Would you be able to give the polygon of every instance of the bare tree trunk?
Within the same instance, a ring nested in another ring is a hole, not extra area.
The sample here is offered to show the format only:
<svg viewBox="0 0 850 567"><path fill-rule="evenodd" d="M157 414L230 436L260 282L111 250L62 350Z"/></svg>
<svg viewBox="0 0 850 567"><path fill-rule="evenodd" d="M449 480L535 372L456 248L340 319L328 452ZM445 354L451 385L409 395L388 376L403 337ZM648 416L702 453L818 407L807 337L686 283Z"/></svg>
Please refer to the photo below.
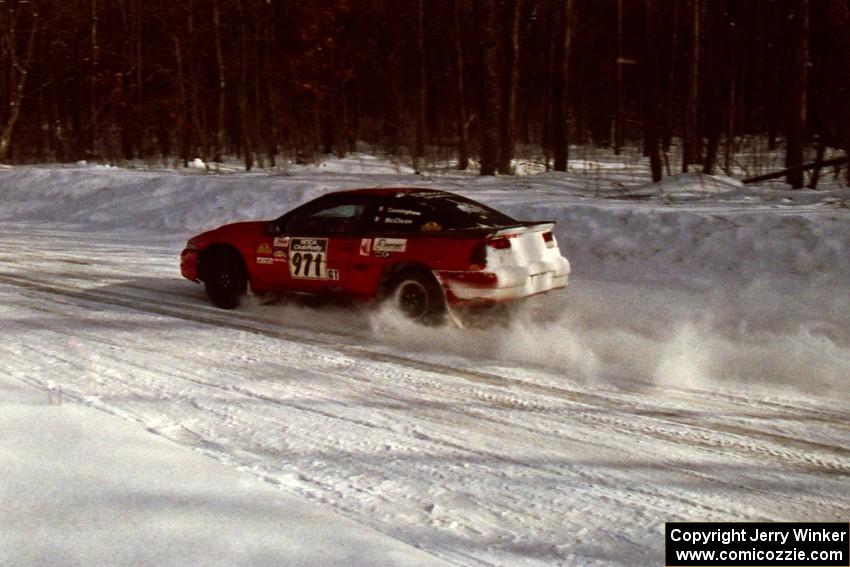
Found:
<svg viewBox="0 0 850 567"><path fill-rule="evenodd" d="M266 117L268 126L267 149L267 153L271 167L275 167L277 156L279 150L278 143L278 117L276 112L275 95L272 90L268 76L264 80L265 86L265 100L267 112ZM267 62L270 58L267 50L266 57Z"/></svg>
<svg viewBox="0 0 850 567"><path fill-rule="evenodd" d="M507 91L504 98L505 107L502 114L502 126L500 150L498 161L498 173L506 175L513 174L511 166L515 148L516 128L516 101L519 77L520 45L520 23L522 7L522 0L514 0L511 19L510 38L510 63L506 85Z"/></svg>
<svg viewBox="0 0 850 567"><path fill-rule="evenodd" d="M419 172L425 155L426 135L426 107L427 85L425 42L425 15L424 0L417 0L417 23L416 27L417 37L417 54L418 78L416 119L415 146L413 158L415 171Z"/></svg>
<svg viewBox="0 0 850 567"><path fill-rule="evenodd" d="M99 58L98 27L97 0L91 0L91 67L90 90L90 133L89 150L92 155L97 155L98 139L99 135L98 120L97 97L96 89L97 85Z"/></svg>
<svg viewBox="0 0 850 567"><path fill-rule="evenodd" d="M49 135L49 124L45 96L45 88L39 88L37 98L37 113L38 135L36 141L36 154L39 161L44 162L46 158L46 151L50 144ZM40 37L44 37L43 33ZM38 50L43 53L43 50Z"/></svg>
<svg viewBox="0 0 850 567"><path fill-rule="evenodd" d="M691 16L692 28L687 101L682 166L682 171L687 173L689 164L699 162L699 143L698 124L700 93L699 85L700 81L700 60L702 5L703 0L691 0L692 11Z"/></svg>
<svg viewBox="0 0 850 567"><path fill-rule="evenodd" d="M617 0L617 20L616 53L615 69L616 79L616 96L613 141L615 155L620 155L623 146L624 114L623 87L623 69L624 61L623 38L623 0Z"/></svg>
<svg viewBox="0 0 850 567"><path fill-rule="evenodd" d="M350 136L350 103L348 94L347 83L342 83L336 90L336 99L337 97L335 123L338 134L338 142L336 148L336 156L341 159L350 151L353 146Z"/></svg>
<svg viewBox="0 0 850 567"><path fill-rule="evenodd" d="M85 101L84 94L87 88L85 80L84 62L85 58L82 38L74 43L74 89L72 89L72 101L69 107L71 116L70 120L74 138L73 145L73 159L83 159L87 154L88 142L87 138L88 132L88 124L84 115Z"/></svg>
<svg viewBox="0 0 850 567"><path fill-rule="evenodd" d="M185 82L185 78L181 45L179 36L176 32L173 37L177 70L177 78L178 88L181 104L181 137L180 152L184 167L188 167L191 135L191 120Z"/></svg>
<svg viewBox="0 0 850 567"><path fill-rule="evenodd" d="M264 95L266 108L267 134L266 146L267 156L271 167L275 167L277 156L279 150L278 145L278 130L277 125L278 118L275 111L274 95L266 77L265 84Z"/></svg>
<svg viewBox="0 0 850 567"><path fill-rule="evenodd" d="M328 110L324 108L322 103L316 95L315 102L316 123L322 149L321 154L329 154L333 153L334 143L334 134L333 119Z"/></svg>
<svg viewBox="0 0 850 567"><path fill-rule="evenodd" d="M192 126L194 134L193 138L196 145L189 150L198 158L198 151L203 162L207 164L210 154L210 139L207 120L202 120L200 113L204 110L199 92L199 83L197 69L194 63L193 50L195 43L194 8L194 0L189 0L185 6L188 37L187 47L189 55L186 62L187 74L190 87L187 91L187 95Z"/></svg>
<svg viewBox="0 0 850 567"><path fill-rule="evenodd" d="M126 0L117 0L121 22L121 57L125 64L127 69L132 69L134 65L134 46L137 39L138 28L136 24L137 20L135 16L138 12L138 0L134 1L134 15L132 25L128 14ZM130 160L134 158L134 151L133 140L137 138L131 130L141 120L136 108L120 113L120 154L123 160Z"/></svg>
<svg viewBox="0 0 850 567"><path fill-rule="evenodd" d="M221 162L223 158L223 154L225 147L225 130L226 76L222 49L219 0L213 0L213 16L216 58L218 69L218 110L217 114L214 159L217 162Z"/></svg>
<svg viewBox="0 0 850 567"><path fill-rule="evenodd" d="M256 108L255 112L258 123L262 124L262 131L268 160L271 167L276 167L276 155L278 151L276 139L276 123L277 117L273 111L272 94L266 70L261 75L260 70L268 68L272 37L273 21L271 4L267 4L269 10L268 14L261 14L254 19L255 29L255 35L262 38L262 49L259 56L261 64L256 66Z"/></svg>
<svg viewBox="0 0 850 567"><path fill-rule="evenodd" d="M794 36L795 51L794 66L789 77L790 91L790 107L788 113L786 167L790 169L785 181L795 189L804 188L804 174L802 168L804 161L804 146L803 142L807 111L808 45L810 5L810 0L798 0L796 13Z"/></svg>
<svg viewBox="0 0 850 567"><path fill-rule="evenodd" d="M786 169L781 170L754 176L748 177L741 180L744 184L756 183L767 180L776 179L787 176L790 171L787 167ZM837 158L833 158L821 161L804 164L800 169L804 171L813 170L820 168L833 166L840 167L846 160L846 156Z"/></svg>
<svg viewBox="0 0 850 567"><path fill-rule="evenodd" d="M670 66L666 77L665 94L668 100L663 112L663 121L662 144L668 175L670 175L669 154L672 144L675 114L674 113L675 101L679 98L677 90L679 79L677 71L680 51L681 2L673 2L672 25L671 39L669 44L670 56Z"/></svg>
<svg viewBox="0 0 850 567"><path fill-rule="evenodd" d="M644 51L642 59L643 74L646 84L643 90L643 99L642 103L644 118L644 149L650 160L650 166L653 182L661 181L663 165L660 150L660 127L661 114L659 110L660 102L660 77L658 59L659 54L658 43L658 7L655 0L646 0L645 7L645 34Z"/></svg>
<svg viewBox="0 0 850 567"><path fill-rule="evenodd" d="M776 150L781 117L784 113L780 103L782 97L775 97L779 100L772 99L767 101L767 147L768 151ZM781 66L768 64L766 71L767 92L776 93L784 90L781 74ZM767 5L767 14L759 14L766 19L770 27L779 28L783 25L782 21L786 16L784 6L780 13L778 4ZM775 42L769 42L766 48L765 58L766 62L776 61L786 56Z"/></svg>
<svg viewBox="0 0 850 567"><path fill-rule="evenodd" d="M569 95L568 91L569 75L569 63L571 52L571 47L573 12L573 0L562 0L561 16L559 30L559 44L563 46L561 49L560 68L555 71L555 88L553 88L553 135L554 171L567 171L569 155Z"/></svg>
<svg viewBox="0 0 850 567"><path fill-rule="evenodd" d="M64 162L67 158L67 153L66 142L64 134L65 130L62 114L59 108L59 96L55 85L51 90L51 94L49 108L50 144L53 154L54 159L59 162ZM53 85L55 81L52 80L48 82Z"/></svg>
<svg viewBox="0 0 850 567"><path fill-rule="evenodd" d="M460 12L460 0L453 0L453 32L456 80L457 127L458 145L458 160L457 169L466 170L468 166L468 130L465 95L464 68L464 54L462 46L462 32Z"/></svg>
<svg viewBox="0 0 850 567"><path fill-rule="evenodd" d="M545 20L546 45L549 46L546 50L545 68L548 72L546 84L546 97L544 95L541 134L541 144L543 149L545 169L548 173L551 169L551 155L554 144L554 139L552 128L554 121L554 115L553 102L556 98L555 93L556 88L555 67L554 62L559 51L554 40L557 18L550 14Z"/></svg>
<svg viewBox="0 0 850 567"><path fill-rule="evenodd" d="M721 126L719 122L715 120L711 120L707 125L707 143L705 155L703 163L703 173L713 176L715 168L719 146L721 131Z"/></svg>
<svg viewBox="0 0 850 567"><path fill-rule="evenodd" d="M14 42L16 34L14 30L14 23L8 19L15 13L12 10L0 9L0 123L4 123L10 108L9 106L14 88L11 84L11 75L14 70L13 63L14 55L16 51L14 48Z"/></svg>
<svg viewBox="0 0 850 567"><path fill-rule="evenodd" d="M498 47L498 21L496 0L482 0L483 12L480 32L482 36L482 75L483 81L481 97L482 115L480 121L480 131L481 135L480 148L480 176L495 175L498 155L500 105L501 101L497 51Z"/></svg>
<svg viewBox="0 0 850 567"><path fill-rule="evenodd" d="M238 95L239 101L240 126L241 132L244 163L246 171L250 171L253 166L253 157L252 134L250 126L252 122L249 116L248 105L248 48L247 25L246 21L247 15L244 6L244 0L239 0L238 5L239 13L240 45L240 82Z"/></svg>
<svg viewBox="0 0 850 567"><path fill-rule="evenodd" d="M140 155L146 155L146 151L145 142L147 138L147 127L146 114L144 106L144 76L143 72L142 11L141 0L136 0L135 5L135 57L136 79L136 108L135 117L137 122L136 127L138 133L137 148Z"/></svg>
<svg viewBox="0 0 850 567"><path fill-rule="evenodd" d="M718 39L725 34L723 23L719 21L721 17L719 9L709 9L706 15L704 25L705 31L702 49L703 69L702 74L710 78L703 90L704 105L706 114L711 119L703 119L705 135L707 140L703 162L703 173L710 175L714 174L718 153L723 121L723 113L725 109L724 98L719 94L729 81L729 70L721 68L720 60L724 47Z"/></svg>
<svg viewBox="0 0 850 567"><path fill-rule="evenodd" d="M736 121L736 106L738 94L738 71L737 67L738 55L738 34L736 28L731 28L729 33L730 49L730 58L729 68L730 82L727 103L726 132L726 141L724 161L724 169L727 174L731 174L732 156L734 152Z"/></svg>
<svg viewBox="0 0 850 567"><path fill-rule="evenodd" d="M823 136L821 136L817 146L815 162L815 166L808 187L812 189L816 189L820 176L820 172L824 158L826 146L826 144Z"/></svg>
<svg viewBox="0 0 850 567"><path fill-rule="evenodd" d="M262 93L260 74L263 62L262 52L260 50L262 38L258 22L260 15L255 12L256 8L249 4L249 12L252 16L251 38L254 38L253 45L251 70L252 80L252 96L250 101L252 118L251 126L256 144L255 157L258 167L264 168L264 157L260 147L267 138L266 132L268 123L262 119L261 113L262 103L261 105Z"/></svg>
<svg viewBox="0 0 850 567"><path fill-rule="evenodd" d="M38 6L35 1L30 1L30 7L32 22L23 59L19 58L16 50L15 35L17 20L20 14L20 3L15 13L11 15L12 21L5 24L6 42L8 47L11 66L11 75L10 86L12 90L9 101L9 114L0 136L0 160L6 160L10 153L12 136L20 114L21 105L28 76L29 69L39 25L39 15Z"/></svg>

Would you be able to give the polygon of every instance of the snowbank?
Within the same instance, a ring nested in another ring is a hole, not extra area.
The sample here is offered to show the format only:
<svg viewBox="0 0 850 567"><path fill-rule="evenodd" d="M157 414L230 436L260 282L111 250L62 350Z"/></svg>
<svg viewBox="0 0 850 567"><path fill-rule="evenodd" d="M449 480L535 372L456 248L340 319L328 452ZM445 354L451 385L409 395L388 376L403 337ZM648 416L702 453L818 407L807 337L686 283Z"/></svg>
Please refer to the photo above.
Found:
<svg viewBox="0 0 850 567"><path fill-rule="evenodd" d="M475 198L527 220L550 219L558 221L557 234L561 246L572 262L577 277L638 281L672 279L737 285L766 277L793 277L803 280L846 280L850 275L850 196L849 192L769 191L744 187L729 178L689 175L673 176L658 184L636 185L627 189L617 185L588 186L586 177L573 174L543 174L518 178L477 178L459 173L428 177L391 173L394 165L361 158L354 160L336 160L279 173L206 174L194 171L180 173L91 167L21 167L0 171L0 193L3 197L0 220L79 224L98 229L137 229L173 235L178 241L205 229L236 220L272 218L327 191L366 186L408 186L441 187Z"/></svg>

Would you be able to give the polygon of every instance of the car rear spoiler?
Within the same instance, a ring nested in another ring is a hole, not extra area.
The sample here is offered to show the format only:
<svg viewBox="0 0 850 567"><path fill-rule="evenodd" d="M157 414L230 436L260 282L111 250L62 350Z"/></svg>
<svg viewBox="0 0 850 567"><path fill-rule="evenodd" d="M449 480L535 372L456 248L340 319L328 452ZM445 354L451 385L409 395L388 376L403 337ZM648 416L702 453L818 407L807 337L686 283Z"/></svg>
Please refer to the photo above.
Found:
<svg viewBox="0 0 850 567"><path fill-rule="evenodd" d="M471 228L418 232L414 233L406 232L394 232L368 233L363 236L371 237L391 235L394 237L405 238L409 238L414 235L422 237L437 238L441 237L450 238L460 236L483 237L487 238L497 236L517 235L529 232L543 232L547 230L552 230L556 221L519 221L512 224L496 228Z"/></svg>
<svg viewBox="0 0 850 567"><path fill-rule="evenodd" d="M490 236L508 236L532 232L544 232L548 230L551 231L554 227L556 221L530 221L528 222L520 222L514 225L500 228L492 232Z"/></svg>

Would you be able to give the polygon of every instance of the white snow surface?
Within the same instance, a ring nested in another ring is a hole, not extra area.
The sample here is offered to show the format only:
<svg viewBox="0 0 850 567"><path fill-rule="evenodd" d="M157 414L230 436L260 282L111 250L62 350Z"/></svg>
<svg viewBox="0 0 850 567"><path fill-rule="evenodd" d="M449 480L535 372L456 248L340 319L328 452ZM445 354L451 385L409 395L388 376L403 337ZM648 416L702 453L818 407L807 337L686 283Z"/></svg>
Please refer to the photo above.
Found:
<svg viewBox="0 0 850 567"><path fill-rule="evenodd" d="M4 517L0 533L0 561L5 567L37 565L146 565L182 567L188 565L363 565L446 565L427 554L276 489L273 485L190 451L103 412L64 400L59 387L43 392L4 376L0 378L0 393L3 399L0 415L0 496Z"/></svg>
<svg viewBox="0 0 850 567"><path fill-rule="evenodd" d="M447 172L419 176L368 155L279 171L216 174L76 166L72 167L14 167L0 171L0 360L3 391L28 386L63 394L65 418L90 432L94 456L111 451L116 440L106 419L135 443L151 443L156 463L204 465L172 444L184 446L233 474L233 494L227 493L227 474L204 498L243 499L249 517L255 495L272 490L257 518L288 498L302 499L397 540L403 562L408 544L449 563L465 565L661 565L664 521L847 520L850 515L850 254L850 196L847 191L788 191L743 187L733 179L690 174L642 185L631 168L608 165L591 180L575 173L488 179ZM423 186L462 193L526 220L556 220L559 244L574 266L570 288L521 305L507 326L486 329L418 328L377 309L252 300L234 313L211 308L201 287L180 278L177 256L188 236L229 221L271 218L326 191L367 186ZM37 464L57 443L49 405L36 428L14 430L32 454L12 453L40 484L62 479ZM44 554L69 525L87 531L67 497L42 518L40 508L28 518L44 533ZM204 490L175 482L157 505L164 513L186 509L178 491ZM2 493L4 513L11 502L33 497L26 482ZM19 402L5 393L0 411L13 416ZM93 468L122 483L122 466ZM194 544L206 533L181 519ZM79 456L67 466L83 475L89 472ZM88 488L108 508L111 493ZM140 510L143 523L156 511Z"/></svg>

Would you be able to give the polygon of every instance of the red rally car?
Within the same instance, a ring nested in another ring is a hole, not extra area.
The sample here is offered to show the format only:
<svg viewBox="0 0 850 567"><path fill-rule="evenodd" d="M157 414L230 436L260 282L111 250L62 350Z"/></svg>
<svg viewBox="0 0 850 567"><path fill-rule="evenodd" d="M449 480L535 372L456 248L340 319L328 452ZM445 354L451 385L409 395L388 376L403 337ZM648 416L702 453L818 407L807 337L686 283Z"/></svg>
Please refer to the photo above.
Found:
<svg viewBox="0 0 850 567"><path fill-rule="evenodd" d="M377 188L328 193L273 220L229 224L190 238L181 255L181 273L194 282L203 281L210 300L226 310L236 307L249 286L255 292L318 294L343 296L362 301L388 300L405 316L418 321L435 321L451 307L490 305L514 300L566 287L571 264L560 253L551 222L521 222L470 199L447 192L417 188Z"/></svg>

